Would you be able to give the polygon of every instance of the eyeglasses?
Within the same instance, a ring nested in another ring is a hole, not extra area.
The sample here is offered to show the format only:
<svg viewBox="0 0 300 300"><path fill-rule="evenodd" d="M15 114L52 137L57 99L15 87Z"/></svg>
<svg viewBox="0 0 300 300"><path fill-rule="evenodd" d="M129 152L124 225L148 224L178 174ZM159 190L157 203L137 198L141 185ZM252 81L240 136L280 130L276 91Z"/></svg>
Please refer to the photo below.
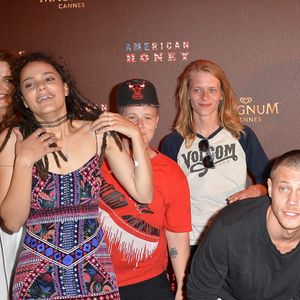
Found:
<svg viewBox="0 0 300 300"><path fill-rule="evenodd" d="M213 168L215 167L214 163L213 158L210 152L208 139L203 139L199 142L198 146L200 151L205 152L206 152L207 155L202 159L203 166L206 168Z"/></svg>

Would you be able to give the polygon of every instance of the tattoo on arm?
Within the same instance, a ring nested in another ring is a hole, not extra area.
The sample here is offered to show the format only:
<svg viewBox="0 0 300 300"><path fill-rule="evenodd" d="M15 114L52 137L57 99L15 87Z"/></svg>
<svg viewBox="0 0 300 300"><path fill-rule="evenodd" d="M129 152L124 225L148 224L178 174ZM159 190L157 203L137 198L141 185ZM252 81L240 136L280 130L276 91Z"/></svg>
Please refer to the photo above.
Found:
<svg viewBox="0 0 300 300"><path fill-rule="evenodd" d="M169 254L171 258L176 258L178 254L178 252L176 248L174 247L173 249L173 247L169 249Z"/></svg>

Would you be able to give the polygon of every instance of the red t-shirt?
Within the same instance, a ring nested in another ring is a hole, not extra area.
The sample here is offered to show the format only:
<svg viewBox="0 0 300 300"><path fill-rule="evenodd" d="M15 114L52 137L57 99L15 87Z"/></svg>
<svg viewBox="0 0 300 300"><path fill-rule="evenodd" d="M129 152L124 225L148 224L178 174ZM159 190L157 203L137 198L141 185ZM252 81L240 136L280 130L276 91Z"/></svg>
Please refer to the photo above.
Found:
<svg viewBox="0 0 300 300"><path fill-rule="evenodd" d="M151 204L140 204L130 198L109 171L108 166L104 163L102 169L104 179L101 194L102 198L100 202L102 224L108 246L111 253L111 257L118 281L119 286L123 286L143 281L154 277L166 270L168 259L168 253L166 240L164 230L175 232L189 232L191 228L190 197L188 184L186 177L176 162L170 159L166 156L158 152L156 156L151 160L154 186L154 196Z"/></svg>

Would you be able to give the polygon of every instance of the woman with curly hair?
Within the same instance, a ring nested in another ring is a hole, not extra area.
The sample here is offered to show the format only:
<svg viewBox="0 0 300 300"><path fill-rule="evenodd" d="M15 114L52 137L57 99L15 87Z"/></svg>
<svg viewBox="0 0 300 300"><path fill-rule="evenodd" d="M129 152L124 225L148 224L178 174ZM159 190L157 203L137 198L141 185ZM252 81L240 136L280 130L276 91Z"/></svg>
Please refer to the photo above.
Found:
<svg viewBox="0 0 300 300"><path fill-rule="evenodd" d="M192 254L216 213L229 202L229 203L246 198L259 196L266 194L266 172L268 165L268 159L261 145L254 132L248 127L241 123L237 108L237 100L233 90L224 72L219 65L211 61L205 60L198 60L189 64L180 76L177 92L178 114L174 131L163 140L161 147L162 152L178 162L188 179L191 195L192 223L193 231L189 234ZM254 184L246 187L247 177L247 170L254 180Z"/></svg>
<svg viewBox="0 0 300 300"><path fill-rule="evenodd" d="M12 97L14 90L12 71L19 57L11 51L3 49L4 50L0 50L0 131L7 127L12 127L17 124L18 118L13 110ZM10 284L17 254L22 234L22 230L15 234L9 233L0 221L0 283L1 281L0 290L0 294L3 299L8 299ZM10 172L10 168L6 165L1 164L0 167L6 174ZM10 131L8 131L6 141L10 134Z"/></svg>
<svg viewBox="0 0 300 300"><path fill-rule="evenodd" d="M6 178L4 172L0 172L0 214L5 226L11 231L16 232L26 223L26 232L15 275L12 294L13 299L120 299L115 276L101 228L99 207L100 189L102 183L101 164L104 157L108 160L114 174L122 183L133 199L142 203L150 203L152 199L152 178L150 161L147 155L141 132L129 121L116 114L101 111L81 95L77 89L67 68L53 57L43 53L30 53L24 55L15 70L16 88L14 103L16 110L22 114L19 127L14 129L4 149L0 154L0 161L12 166L11 175ZM128 153L122 149L117 132L128 136L133 143L134 159L139 163L137 168ZM7 135L4 130L0 139Z"/></svg>
<svg viewBox="0 0 300 300"><path fill-rule="evenodd" d="M12 74L12 69L15 63L16 59L15 55L9 51L7 50L0 50L0 121L2 124L3 118L3 117L7 109L12 102L12 96L14 89Z"/></svg>

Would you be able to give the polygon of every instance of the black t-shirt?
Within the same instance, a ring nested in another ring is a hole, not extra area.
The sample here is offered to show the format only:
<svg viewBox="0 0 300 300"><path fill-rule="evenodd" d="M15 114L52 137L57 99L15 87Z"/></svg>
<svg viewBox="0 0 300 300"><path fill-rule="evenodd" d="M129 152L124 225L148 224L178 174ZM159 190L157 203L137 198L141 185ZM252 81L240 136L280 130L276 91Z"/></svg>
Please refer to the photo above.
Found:
<svg viewBox="0 0 300 300"><path fill-rule="evenodd" d="M243 300L300 300L300 246L285 254L280 253L270 239L266 225L266 213L271 200L266 196L239 201L223 209L218 215L207 235L194 255L187 285L188 299L216 300L220 298L224 300L238 299Z"/></svg>

